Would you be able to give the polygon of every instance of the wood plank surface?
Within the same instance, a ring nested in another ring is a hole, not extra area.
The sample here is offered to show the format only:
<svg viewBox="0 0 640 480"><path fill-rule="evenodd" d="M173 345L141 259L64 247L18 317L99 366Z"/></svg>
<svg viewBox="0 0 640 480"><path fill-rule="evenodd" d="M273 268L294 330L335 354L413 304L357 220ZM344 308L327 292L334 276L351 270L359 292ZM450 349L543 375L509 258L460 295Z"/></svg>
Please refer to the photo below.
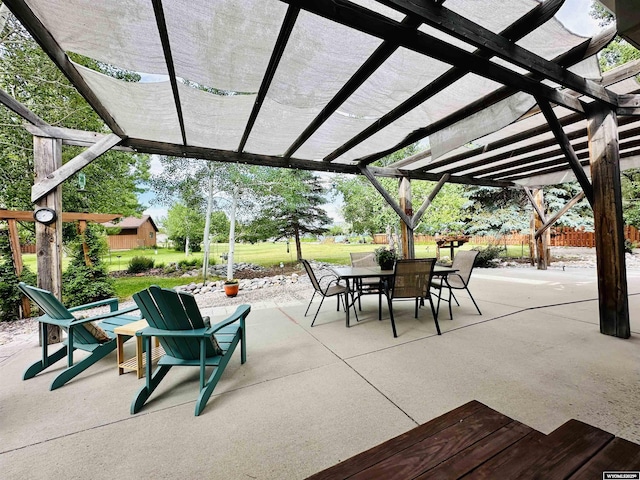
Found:
<svg viewBox="0 0 640 480"><path fill-rule="evenodd" d="M355 480L392 479L396 480L412 479L455 455L512 422L510 418L505 416L500 413L487 408L479 411L472 415L443 430L376 464L352 477Z"/></svg>
<svg viewBox="0 0 640 480"><path fill-rule="evenodd" d="M640 445L631 442L620 438L615 438L592 458L586 463L573 475L569 478L572 480L585 480L601 478L604 471L636 471L640 470Z"/></svg>
<svg viewBox="0 0 640 480"><path fill-rule="evenodd" d="M411 430L390 440L352 457L334 466L309 477L314 480L346 478L356 474L374 463L385 459L409 447L418 441L433 435L461 421L479 411L490 409L488 407L474 400Z"/></svg>
<svg viewBox="0 0 640 480"><path fill-rule="evenodd" d="M457 479L468 473L478 466L505 449L526 438L530 435L542 435L526 425L516 421L513 421L503 427L481 441L476 443L465 449L433 468L416 477L416 480L424 480L431 479L436 480Z"/></svg>
<svg viewBox="0 0 640 480"><path fill-rule="evenodd" d="M456 409L314 475L309 479L351 479L355 480L390 479L495 479L500 478L581 479L602 478L602 471L640 471L640 445L618 438L600 429L577 420L570 420L547 436L476 401L472 401Z"/></svg>

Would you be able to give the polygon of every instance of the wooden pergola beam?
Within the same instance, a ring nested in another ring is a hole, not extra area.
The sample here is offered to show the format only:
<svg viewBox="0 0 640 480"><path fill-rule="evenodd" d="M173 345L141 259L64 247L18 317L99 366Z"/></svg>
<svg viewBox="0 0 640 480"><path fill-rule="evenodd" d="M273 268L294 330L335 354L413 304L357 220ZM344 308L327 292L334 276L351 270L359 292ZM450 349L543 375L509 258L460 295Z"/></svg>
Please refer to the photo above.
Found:
<svg viewBox="0 0 640 480"><path fill-rule="evenodd" d="M537 98L538 104L561 148L566 157L568 162L583 190L591 206L593 207L594 196L592 186L586 174L583 169L577 156L572 146L554 112L549 102L541 98Z"/></svg>
<svg viewBox="0 0 640 480"><path fill-rule="evenodd" d="M169 155L222 162L230 162L282 168L288 168L312 171L319 171L357 175L362 173L358 164L346 164L334 162L325 162L294 158L285 158L278 156L254 154L247 152L234 152L194 146L185 146L162 142L128 138L122 142L138 152L152 154ZM370 167L369 170L377 176L398 178L405 176L415 180L440 181L441 174L424 172L404 171L380 167ZM510 187L515 185L511 182L507 181L482 180L464 176L452 176L448 182L452 183L470 185L478 185L500 187Z"/></svg>
<svg viewBox="0 0 640 480"><path fill-rule="evenodd" d="M415 16L430 26L461 40L489 52L497 57L507 61L527 70L542 78L548 79L582 94L610 105L613 109L618 106L617 95L591 80L583 78L551 61L545 59L523 48L506 38L489 30L446 8L435 5L429 1L391 0L379 0L379 2L409 15Z"/></svg>
<svg viewBox="0 0 640 480"><path fill-rule="evenodd" d="M12 111L20 116L32 124L37 126L46 127L50 125L42 119L20 102L16 100L4 91L5 90L0 89L0 102Z"/></svg>
<svg viewBox="0 0 640 480"><path fill-rule="evenodd" d="M539 217L542 221L542 222L546 222L546 216L544 212L541 208L538 201L534 198L534 195L531 190L527 187L523 187L523 189L531 204Z"/></svg>
<svg viewBox="0 0 640 480"><path fill-rule="evenodd" d="M558 172L566 170L566 158L560 155L557 159L508 172L505 172L501 175L496 175L496 179L501 179L513 181L521 180L535 175L535 176ZM625 152L619 154L620 159L638 156L640 155L640 148L633 148ZM589 151L577 154L580 161L580 165L584 168L589 166ZM632 143L640 147L640 141L637 140ZM629 143L624 145L630 147ZM487 178L494 178L492 177L484 177Z"/></svg>
<svg viewBox="0 0 640 480"><path fill-rule="evenodd" d="M434 187L417 212L413 215L412 220L412 229L415 230L425 212L446 182L448 181L451 176L448 172L442 176L442 177L438 183Z"/></svg>
<svg viewBox="0 0 640 480"><path fill-rule="evenodd" d="M553 216L549 220L545 220L543 226L534 233L536 238L540 237L543 233L557 222L567 211L584 198L584 192L580 192L575 196Z"/></svg>
<svg viewBox="0 0 640 480"><path fill-rule="evenodd" d="M618 115L623 115L640 116L640 95L636 94L624 94L618 96L618 106L616 110Z"/></svg>
<svg viewBox="0 0 640 480"><path fill-rule="evenodd" d="M86 150L54 171L46 175L46 177L39 180L33 185L31 193L31 201L35 202L47 195L75 173L79 171L84 167L122 141L118 135L111 134L103 138Z"/></svg>
<svg viewBox="0 0 640 480"><path fill-rule="evenodd" d="M464 76L468 71L462 67L453 67L392 110L383 116L376 122L325 157L324 161L332 161L341 155L413 109ZM503 36L515 42L529 33L552 17L562 4L564 0L552 0L539 5L521 19L505 29L502 33ZM478 50L473 53L481 58L490 58L490 55L484 54L482 50ZM367 164L372 162L361 162Z"/></svg>
<svg viewBox="0 0 640 480"><path fill-rule="evenodd" d="M187 140L183 114L180 99L177 80L169 38L164 12L162 4L162 0L152 0L152 3L164 55L172 91L182 138L183 144L187 146Z"/></svg>
<svg viewBox="0 0 640 480"><path fill-rule="evenodd" d="M356 159L359 163L367 165L385 156L422 139L438 131L451 126L457 122L486 108L504 99L517 92L516 88L504 87L468 105L464 108L430 125L415 130L408 135L400 142L387 149ZM384 128L429 98L432 94L430 89L434 82L432 83L383 116L376 122L359 133L329 155L324 159L332 159L336 158ZM554 61L563 66L570 66L595 53L615 36L615 26L601 32L595 37L586 41L554 59Z"/></svg>
<svg viewBox="0 0 640 480"><path fill-rule="evenodd" d="M300 9L297 7L289 5L268 64L267 68L259 89L242 137L238 149L239 153L243 151L247 142L261 108L287 44L292 31L295 25Z"/></svg>
<svg viewBox="0 0 640 480"><path fill-rule="evenodd" d="M521 156L527 153L535 152L544 148L551 147L557 145L557 140L553 138L530 145L505 152L476 161L448 169L449 173L453 174L492 165L486 168L473 171L473 176L481 176L490 173L498 172L516 166L529 164L532 162L555 157L564 153L561 148L550 150L546 152L526 157ZM567 133L566 135L569 140L582 140L571 145L576 152L588 148L588 142L586 128ZM627 139L640 135L640 127L620 132L620 139ZM500 161L511 158L520 157L512 161L500 164L496 163ZM628 144L633 145L633 139ZM632 119L632 117L627 117L626 120Z"/></svg>
<svg viewBox="0 0 640 480"><path fill-rule="evenodd" d="M37 126L26 123L22 125L28 132L35 136L46 138L58 138L62 140L62 144L66 145L86 147L90 147L108 136L110 134L105 134L61 127L47 126ZM110 148L116 151L123 151L131 153L136 153L132 148L116 145Z"/></svg>
<svg viewBox="0 0 640 480"><path fill-rule="evenodd" d="M62 212L61 217L61 222L90 221L97 223L102 223L109 222L122 217L122 214L101 214L77 212ZM30 222L34 222L33 211L1 210L0 211L0 220L13 220Z"/></svg>
<svg viewBox="0 0 640 480"><path fill-rule="evenodd" d="M287 150L284 155L286 157L291 157L321 126L378 68L398 49L397 43L385 40L364 62L352 76L323 108ZM410 18L406 18L400 23L412 29L417 29L422 23Z"/></svg>
<svg viewBox="0 0 640 480"><path fill-rule="evenodd" d="M395 200L391 196L386 190L378 181L370 170L366 167L360 167L363 175L367 177L374 187L382 196L388 204L396 213L406 226L411 226L412 223L409 217Z"/></svg>
<svg viewBox="0 0 640 480"><path fill-rule="evenodd" d="M581 102L573 97L529 77L523 76L506 67L496 64L438 38L409 28L382 15L344 0L282 0L286 3L298 5L303 9L320 16L384 40L396 41L398 45L443 62L448 63L497 82L507 85L535 96L539 96L577 112L585 112Z"/></svg>

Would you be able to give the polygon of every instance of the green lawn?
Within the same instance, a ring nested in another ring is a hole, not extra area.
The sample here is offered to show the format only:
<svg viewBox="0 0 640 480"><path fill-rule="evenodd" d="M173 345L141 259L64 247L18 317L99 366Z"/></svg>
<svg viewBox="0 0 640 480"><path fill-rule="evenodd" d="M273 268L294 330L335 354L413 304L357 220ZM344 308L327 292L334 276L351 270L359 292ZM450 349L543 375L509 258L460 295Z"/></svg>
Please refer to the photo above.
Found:
<svg viewBox="0 0 640 480"><path fill-rule="evenodd" d="M267 267L277 265L281 262L293 264L296 260L295 245L291 242L288 253L286 242L263 242L255 244L236 244L235 249L235 262L244 262L253 263ZM336 264L348 264L350 260L349 253L373 251L379 245L354 243L346 244L302 242L302 256L306 258ZM160 248L156 250L150 249L142 250L138 249L123 251L112 251L102 259L109 265L109 271L126 270L130 260L136 256L144 256L153 258L156 265L179 261L185 258L184 253L171 249ZM228 244L212 244L210 258L212 264L227 263L219 257L228 252ZM434 244L415 244L416 257L421 258L435 256L436 249ZM523 247L519 246L508 246L507 257L528 257L528 245ZM36 254L23 254L23 263L35 271L36 267ZM189 258L203 258L203 252L192 253ZM465 244L463 249L471 249L477 245ZM66 256L63 260L63 270L68 263Z"/></svg>
<svg viewBox="0 0 640 480"><path fill-rule="evenodd" d="M287 244L283 242L265 242L256 244L236 244L235 249L235 263L244 262L257 264L266 267L271 267L280 263L292 263L296 262L295 244L291 242L287 253ZM346 244L302 242L302 254L304 258L335 264L350 264L350 252L371 252L380 245L354 243ZM159 248L155 250L151 249L144 250L112 251L102 259L109 265L109 271L126 270L130 260L136 256L144 256L153 258L156 265L179 261L185 258L184 253L171 249ZM169 288L195 281L201 281L201 278L163 277L141 276L143 277L119 277L116 283L116 292L119 299L128 299L134 293L153 284ZM210 258L211 264L227 263L221 259L221 255L228 252L228 244L212 244ZM434 257L436 252L435 244L416 244L415 249L417 258ZM528 246L509 246L505 256L513 258L528 256ZM23 263L36 271L36 254L23 254ZM193 253L189 258L203 258L203 252ZM68 258L63 258L63 270L68 263ZM476 246L467 244L462 248L466 250ZM444 250L441 255L448 255L448 251Z"/></svg>

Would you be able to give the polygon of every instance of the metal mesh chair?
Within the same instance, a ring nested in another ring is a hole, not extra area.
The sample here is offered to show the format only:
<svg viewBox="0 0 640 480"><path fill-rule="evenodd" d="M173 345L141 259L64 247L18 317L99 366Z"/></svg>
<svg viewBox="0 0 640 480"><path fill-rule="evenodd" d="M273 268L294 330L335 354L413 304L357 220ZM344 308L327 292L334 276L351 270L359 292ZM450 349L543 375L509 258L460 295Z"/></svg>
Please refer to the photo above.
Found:
<svg viewBox="0 0 640 480"><path fill-rule="evenodd" d="M397 260L395 266L395 273L389 290L387 294L388 303L393 333L394 337L397 337L393 311L393 301L397 299L415 299L415 318L418 318L418 312L421 300L426 296L429 301L436 328L438 335L442 335L440 329L438 322L436 310L431 297L428 293L433 276L433 272L436 260L435 258L429 258L427 259L415 259Z"/></svg>
<svg viewBox="0 0 640 480"><path fill-rule="evenodd" d="M438 296L438 309L442 297L441 293L443 288L449 289L449 299L448 297L450 318L452 318L452 309L451 304L452 298L459 307L459 303L453 292L454 289L459 290L466 290L470 297L479 314L482 315L480 310L468 287L475 260L479 252L477 251L459 251L455 256L451 267L458 270L458 271L449 275L442 279L434 279L433 284L435 288L440 289Z"/></svg>
<svg viewBox="0 0 640 480"><path fill-rule="evenodd" d="M323 302L325 298L335 296L337 296L337 309L339 312L340 306L340 299L342 298L344 309L348 308L348 300L349 288L345 285L339 284L339 279L332 274L323 276L318 279L315 274L310 264L307 260L301 260L314 289L314 292L308 305L304 315L306 317L312 302L317 292L322 297L320 304L317 309L310 327L314 327L313 326ZM327 277L332 277L332 280L328 282L326 286L321 285L322 280Z"/></svg>
<svg viewBox="0 0 640 480"><path fill-rule="evenodd" d="M379 307L381 304L381 298L384 288L381 277L361 278L355 285L358 292L358 302L359 308L361 311L360 295L371 294L375 294L379 295ZM375 259L375 254L372 252L356 252L350 254L351 263L352 267L377 267L379 266Z"/></svg>

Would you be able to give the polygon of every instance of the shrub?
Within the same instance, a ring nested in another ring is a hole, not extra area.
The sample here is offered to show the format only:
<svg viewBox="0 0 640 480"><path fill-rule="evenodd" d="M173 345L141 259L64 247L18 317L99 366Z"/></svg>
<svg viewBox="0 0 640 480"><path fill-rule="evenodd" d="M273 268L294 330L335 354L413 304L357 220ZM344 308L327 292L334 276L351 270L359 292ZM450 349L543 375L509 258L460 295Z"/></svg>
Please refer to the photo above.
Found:
<svg viewBox="0 0 640 480"><path fill-rule="evenodd" d="M172 274L176 272L177 270L177 264L175 263L170 263L165 267L163 269L163 273L166 274Z"/></svg>
<svg viewBox="0 0 640 480"><path fill-rule="evenodd" d="M498 260L503 250L503 247L496 245L490 245L485 247L476 247L471 250L480 252L475 259L474 266L482 268L496 268L498 265Z"/></svg>
<svg viewBox="0 0 640 480"><path fill-rule="evenodd" d="M179 261L177 265L179 269L184 270L186 270L194 268L201 268L202 266L202 260L198 258L192 258L188 259L183 259Z"/></svg>
<svg viewBox="0 0 640 480"><path fill-rule="evenodd" d="M140 273L148 270L154 267L154 259L149 257L139 256L135 256L130 260L127 271L130 273Z"/></svg>

